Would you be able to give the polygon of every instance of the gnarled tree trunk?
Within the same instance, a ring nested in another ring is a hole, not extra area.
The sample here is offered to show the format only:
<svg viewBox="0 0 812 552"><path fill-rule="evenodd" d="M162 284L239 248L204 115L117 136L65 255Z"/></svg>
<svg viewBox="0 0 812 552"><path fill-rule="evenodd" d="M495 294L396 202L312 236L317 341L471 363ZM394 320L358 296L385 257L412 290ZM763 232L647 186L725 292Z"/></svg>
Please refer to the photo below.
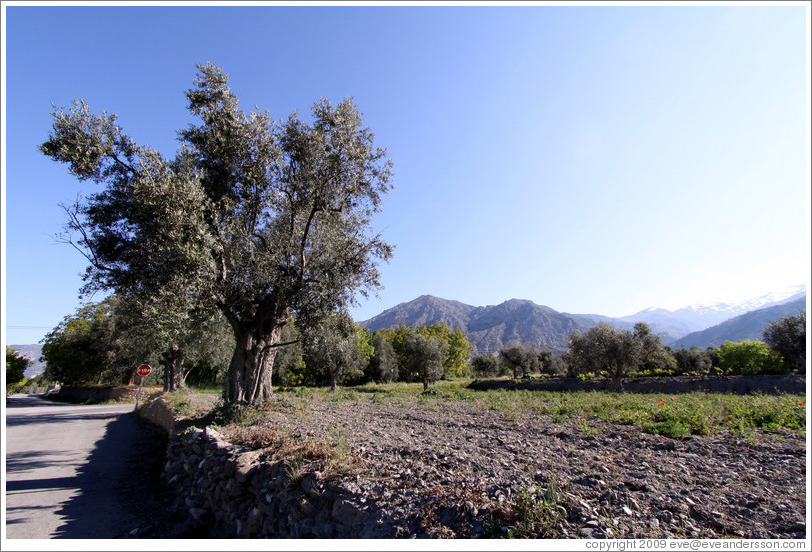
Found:
<svg viewBox="0 0 812 552"><path fill-rule="evenodd" d="M273 396L272 379L274 360L281 344L282 327L289 321L286 315L277 316L276 309L266 309L264 314L257 315L250 325L232 324L236 342L235 351L229 368L226 392L226 402L233 404L244 404L258 406L269 400Z"/></svg>
<svg viewBox="0 0 812 552"><path fill-rule="evenodd" d="M177 344L173 343L168 351L164 355L165 372L164 387L164 391L169 392L175 391L185 386L185 379L183 371L184 356L182 351Z"/></svg>

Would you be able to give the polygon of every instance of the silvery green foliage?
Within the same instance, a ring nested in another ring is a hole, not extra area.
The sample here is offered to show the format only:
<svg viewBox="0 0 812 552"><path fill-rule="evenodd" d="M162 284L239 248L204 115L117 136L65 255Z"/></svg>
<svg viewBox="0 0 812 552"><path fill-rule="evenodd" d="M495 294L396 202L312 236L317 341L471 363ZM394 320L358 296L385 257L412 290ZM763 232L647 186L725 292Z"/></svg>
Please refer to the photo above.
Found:
<svg viewBox="0 0 812 552"><path fill-rule="evenodd" d="M520 344L516 344L502 348L499 353L500 359L512 372L514 378L520 378L538 371L540 367L539 356L539 352L534 348L526 347Z"/></svg>
<svg viewBox="0 0 812 552"><path fill-rule="evenodd" d="M622 380L630 372L637 369L643 357L643 346L640 340L631 332L617 328L606 323L602 322L588 330L584 335L577 331L570 336L570 349L564 356L572 374L603 373L612 379L617 389L622 389Z"/></svg>
<svg viewBox="0 0 812 552"><path fill-rule="evenodd" d="M409 332L404 339L404 350L408 360L408 369L423 382L424 390L428 389L429 385L440 379L444 375L443 364L449 346L437 337L431 336L427 337L417 332Z"/></svg>
<svg viewBox="0 0 812 552"><path fill-rule="evenodd" d="M371 360L373 371L373 380L380 382L390 382L398 380L398 358L393 346L386 338L382 332L376 332L373 336L373 344L374 352Z"/></svg>
<svg viewBox="0 0 812 552"><path fill-rule="evenodd" d="M351 318L346 312L339 312L333 315L328 316L306 330L304 342L304 356L309 369L313 369L327 376L331 387L331 391L335 392L339 381L354 371L359 369L359 363L363 360L359 344L359 335ZM364 366L360 366L361 372Z"/></svg>
<svg viewBox="0 0 812 552"><path fill-rule="evenodd" d="M90 261L84 290L111 289L182 298L180 310L218 308L233 328L236 346L229 373L227 399L234 402L260 403L271 394L272 365L283 327L294 312L301 328L353 302L357 293L366 294L380 285L376 261L391 258L392 247L370 230L372 217L380 208L382 196L390 190L391 164L385 151L374 146L372 132L362 126L361 115L350 98L333 107L325 98L314 104L309 123L295 114L277 122L266 112L242 112L221 68L200 64L198 77L186 95L190 110L200 121L179 132L181 147L171 161L148 147L138 145L118 127L115 116L91 114L84 102L78 100L70 110L55 110L53 130L40 151L65 164L79 179L96 181L103 189L68 206L68 241L82 251Z"/></svg>
<svg viewBox="0 0 812 552"><path fill-rule="evenodd" d="M804 308L796 315L786 315L782 319L771 322L763 329L763 338L766 343L783 357L784 364L787 370L793 370L799 373L803 373L806 365L806 313Z"/></svg>

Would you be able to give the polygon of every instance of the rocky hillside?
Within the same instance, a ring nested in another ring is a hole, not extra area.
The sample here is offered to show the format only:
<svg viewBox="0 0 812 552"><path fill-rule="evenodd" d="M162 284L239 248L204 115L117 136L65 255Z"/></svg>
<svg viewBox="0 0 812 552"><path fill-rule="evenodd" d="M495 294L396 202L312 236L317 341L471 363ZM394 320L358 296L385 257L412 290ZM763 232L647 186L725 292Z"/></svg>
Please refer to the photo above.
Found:
<svg viewBox="0 0 812 552"><path fill-rule="evenodd" d="M465 331L476 348L475 354L497 352L501 347L517 343L533 344L559 351L566 351L568 337L576 330L583 331L596 324L599 317L592 317L588 315L571 315L525 300L513 299L495 306L477 307L426 295L409 302L398 305L369 320L360 323L371 331L398 326L402 324L409 326L430 325L438 322Z"/></svg>
<svg viewBox="0 0 812 552"><path fill-rule="evenodd" d="M9 345L9 347L19 352L24 357L32 361L32 362L26 369L24 373L25 377L32 378L44 371L45 367L45 363L40 361L42 346L38 344L28 344L26 345Z"/></svg>

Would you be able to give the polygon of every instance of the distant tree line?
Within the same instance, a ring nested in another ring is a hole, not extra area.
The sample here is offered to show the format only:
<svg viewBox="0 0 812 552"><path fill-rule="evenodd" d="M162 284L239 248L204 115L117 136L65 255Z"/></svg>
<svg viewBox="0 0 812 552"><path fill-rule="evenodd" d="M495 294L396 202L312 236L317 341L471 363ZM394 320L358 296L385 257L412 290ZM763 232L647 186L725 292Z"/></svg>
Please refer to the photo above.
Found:
<svg viewBox="0 0 812 552"><path fill-rule="evenodd" d="M153 367L152 381L161 382L167 392L187 386L225 386L234 338L225 320L213 310L209 316L186 320L186 330L169 337L165 323L150 317L152 312L139 307L130 300L114 295L98 303L89 303L63 319L42 341L42 357L46 364L44 376L47 380L72 385L117 384L134 384L136 367L148 363ZM318 324L300 328L294 320L285 325L279 340L287 345L279 348L272 377L282 386L330 386L333 391L340 385L358 385L369 382L420 381L426 389L438 379L469 376L472 346L465 333L438 323L429 326L393 328L371 332L354 322L345 310L321 319Z"/></svg>
<svg viewBox="0 0 812 552"><path fill-rule="evenodd" d="M565 353L557 355L552 350L522 345L512 345L502 348L497 355L485 354L474 357L471 362L473 376L480 377L511 375L515 378L524 378L536 373L548 376L565 376L582 378L605 377L613 381L616 388L621 389L624 377L656 376L763 375L795 372L804 373L806 358L805 311L795 315L789 315L768 325L763 332L764 341L750 340L723 343L719 348L712 347L702 350L696 347L673 349L663 344L658 336L643 322L636 323L632 331L620 329L605 323L600 323L583 333L576 331L569 337L569 348Z"/></svg>
<svg viewBox="0 0 812 552"><path fill-rule="evenodd" d="M149 379L163 383L165 391L173 391L187 385L215 385L223 382L222 377L230 359L233 337L225 320L214 311L209 316L185 320L186 324L172 327L149 309L134 304L134 299L113 295L99 302L91 302L79 308L74 314L66 316L42 341L42 358L46 363L44 379L69 385L104 384L134 384L137 366L148 363L153 369Z"/></svg>
<svg viewBox="0 0 812 552"><path fill-rule="evenodd" d="M273 367L273 377L282 386L329 386L333 391L339 386L350 386L373 382L421 382L426 390L439 379L473 376L527 378L536 374L549 377L610 378L620 390L626 377L657 376L763 375L805 371L805 311L768 324L763 333L764 341L750 340L723 343L720 347L677 349L666 347L646 323L637 323L630 332L602 322L583 333L576 331L569 337L569 349L564 354L518 343L504 347L496 354L484 354L471 358L472 346L463 330L451 329L441 323L417 327L402 326L372 332L356 324L345 310L300 328L295 319L285 325L279 339L282 344ZM68 316L43 339L42 356L46 363L44 379L69 384L134 384L136 367L147 362L154 368L153 381L161 381L168 392L188 385L225 386L234 337L226 321L214 310L208 317L187 317L184 331L170 336L166 326L176 327L177 322L167 323L129 298L113 295L101 302L87 304ZM16 379L21 364L7 355L8 380Z"/></svg>
<svg viewBox="0 0 812 552"><path fill-rule="evenodd" d="M394 328L371 331L354 323L346 313L341 313L313 328L300 331L294 323L286 329L285 338L297 342L280 352L275 367L275 376L282 386L330 386L333 391L340 385L358 385L370 382L385 383L398 381L407 382L421 382L425 390L440 379L469 376L472 345L463 331L437 323L428 326L410 327L404 325Z"/></svg>

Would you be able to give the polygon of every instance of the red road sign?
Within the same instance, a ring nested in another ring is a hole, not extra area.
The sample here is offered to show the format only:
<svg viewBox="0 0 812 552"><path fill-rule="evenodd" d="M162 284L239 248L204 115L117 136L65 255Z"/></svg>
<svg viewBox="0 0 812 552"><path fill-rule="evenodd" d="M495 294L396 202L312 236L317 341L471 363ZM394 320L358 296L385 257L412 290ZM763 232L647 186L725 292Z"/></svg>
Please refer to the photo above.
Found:
<svg viewBox="0 0 812 552"><path fill-rule="evenodd" d="M137 368L137 373L141 376L143 377L149 375L151 371L151 367L148 365L142 365Z"/></svg>

